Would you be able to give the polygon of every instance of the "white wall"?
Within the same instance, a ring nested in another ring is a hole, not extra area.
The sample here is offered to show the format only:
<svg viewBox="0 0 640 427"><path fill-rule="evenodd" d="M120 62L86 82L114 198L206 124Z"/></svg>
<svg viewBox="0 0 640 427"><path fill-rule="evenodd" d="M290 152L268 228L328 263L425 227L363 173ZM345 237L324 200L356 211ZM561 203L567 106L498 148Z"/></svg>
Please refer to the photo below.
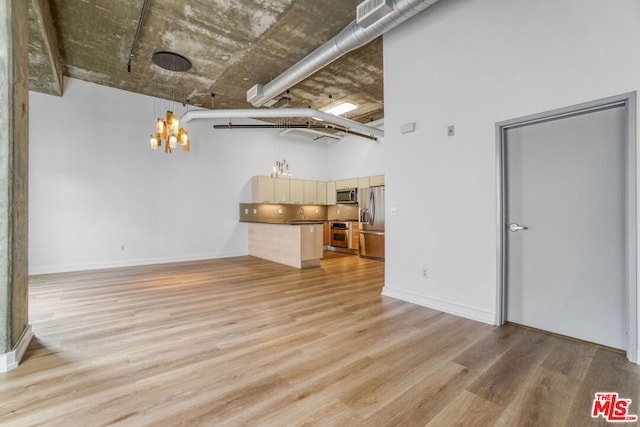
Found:
<svg viewBox="0 0 640 427"><path fill-rule="evenodd" d="M30 98L29 262L31 274L185 260L234 256L247 254L247 226L238 222L238 204L250 200L250 179L252 175L269 174L274 159L274 142L278 137L277 131L253 130L213 130L209 120L193 121L186 126L192 141L190 154L177 149L173 154L150 150L148 140L153 130L159 101L153 98L70 79L66 83L64 96L60 98L31 92ZM327 180L328 146L306 139L289 141L288 159L297 178Z"/></svg>
<svg viewBox="0 0 640 427"><path fill-rule="evenodd" d="M338 142L331 142L328 146L328 153L329 159L328 170L328 174L331 180L336 180L370 176L384 174L384 142L375 142L364 138L348 135Z"/></svg>
<svg viewBox="0 0 640 427"><path fill-rule="evenodd" d="M599 0L448 0L440 2L384 36L385 102L385 158L387 213L385 294L490 323L494 322L496 310L496 153L495 124L500 121L638 90L640 86L640 2L633 0L606 2ZM416 133L402 135L399 128L406 122L417 122ZM447 125L455 125L455 137L447 137ZM399 216L390 216L391 206L399 207ZM429 268L429 279L422 279L422 267Z"/></svg>

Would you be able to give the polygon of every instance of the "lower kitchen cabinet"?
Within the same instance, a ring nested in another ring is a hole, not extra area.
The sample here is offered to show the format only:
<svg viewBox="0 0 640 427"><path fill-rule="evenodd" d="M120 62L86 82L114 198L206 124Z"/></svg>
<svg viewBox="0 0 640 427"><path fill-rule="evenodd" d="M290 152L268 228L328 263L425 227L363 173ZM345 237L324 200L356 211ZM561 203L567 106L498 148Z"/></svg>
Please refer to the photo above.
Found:
<svg viewBox="0 0 640 427"><path fill-rule="evenodd" d="M331 242L331 235L330 222L326 221L324 224L324 236L323 245L326 246L330 246Z"/></svg>
<svg viewBox="0 0 640 427"><path fill-rule="evenodd" d="M357 222L352 222L351 225L351 236L349 244L349 249L355 250L359 250L359 223Z"/></svg>

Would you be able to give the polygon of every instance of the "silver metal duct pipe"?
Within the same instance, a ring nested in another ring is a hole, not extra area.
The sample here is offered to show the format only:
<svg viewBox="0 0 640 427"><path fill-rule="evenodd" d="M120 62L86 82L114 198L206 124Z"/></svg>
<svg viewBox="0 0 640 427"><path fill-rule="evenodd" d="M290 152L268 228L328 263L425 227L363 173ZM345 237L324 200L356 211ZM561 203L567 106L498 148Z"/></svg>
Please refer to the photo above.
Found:
<svg viewBox="0 0 640 427"><path fill-rule="evenodd" d="M384 130L341 117L332 115L318 110L306 108L283 108L281 109L230 109L208 110L197 110L186 112L180 120L184 124L196 119L220 119L243 118L301 118L318 119L344 127L366 135L372 135L380 138L384 138Z"/></svg>
<svg viewBox="0 0 640 427"><path fill-rule="evenodd" d="M257 84L247 91L247 101L256 107L262 106L268 101L326 66L347 53L365 45L433 4L439 0L394 0L394 10L365 28L353 21L337 35L291 67L266 85Z"/></svg>

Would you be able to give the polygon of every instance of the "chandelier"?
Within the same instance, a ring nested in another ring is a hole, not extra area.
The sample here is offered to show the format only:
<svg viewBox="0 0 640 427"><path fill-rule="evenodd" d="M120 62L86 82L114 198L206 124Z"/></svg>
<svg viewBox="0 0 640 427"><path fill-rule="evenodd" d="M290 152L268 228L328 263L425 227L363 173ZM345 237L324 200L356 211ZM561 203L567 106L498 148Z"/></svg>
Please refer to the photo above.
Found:
<svg viewBox="0 0 640 427"><path fill-rule="evenodd" d="M159 83L155 83L154 92L161 96L154 98L154 112L152 117L156 116L155 123L155 132L150 135L149 143L151 149L156 150L161 147L164 141L165 153L171 153L180 145L185 152L190 152L190 139L187 131L179 126L179 122L178 115L184 115L189 109L189 101L186 95L179 90L175 84L168 86Z"/></svg>
<svg viewBox="0 0 640 427"><path fill-rule="evenodd" d="M166 120L160 117L156 118L156 132L150 136L150 147L155 150L160 147L163 140L165 143L165 153L170 153L180 144L185 152L190 152L190 140L188 136L188 132L179 126L179 121L172 111L166 110Z"/></svg>
<svg viewBox="0 0 640 427"><path fill-rule="evenodd" d="M290 178L292 175L287 159L289 152L288 142L281 140L282 134L280 131L274 144L274 155L275 161L272 170L271 176L275 178ZM275 127L285 129L290 125L290 119L283 118L276 119Z"/></svg>

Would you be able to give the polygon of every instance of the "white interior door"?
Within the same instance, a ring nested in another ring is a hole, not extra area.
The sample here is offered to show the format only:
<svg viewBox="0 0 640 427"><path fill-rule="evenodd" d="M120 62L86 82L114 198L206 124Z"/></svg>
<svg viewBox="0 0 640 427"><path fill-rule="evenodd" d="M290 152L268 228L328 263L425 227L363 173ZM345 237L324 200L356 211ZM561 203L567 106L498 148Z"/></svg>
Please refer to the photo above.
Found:
<svg viewBox="0 0 640 427"><path fill-rule="evenodd" d="M512 224L513 231L506 230L506 320L517 323L621 349L627 349L626 327L625 212L625 158L626 136L625 108L619 106L507 129L503 139L506 163L505 216L507 225Z"/></svg>

